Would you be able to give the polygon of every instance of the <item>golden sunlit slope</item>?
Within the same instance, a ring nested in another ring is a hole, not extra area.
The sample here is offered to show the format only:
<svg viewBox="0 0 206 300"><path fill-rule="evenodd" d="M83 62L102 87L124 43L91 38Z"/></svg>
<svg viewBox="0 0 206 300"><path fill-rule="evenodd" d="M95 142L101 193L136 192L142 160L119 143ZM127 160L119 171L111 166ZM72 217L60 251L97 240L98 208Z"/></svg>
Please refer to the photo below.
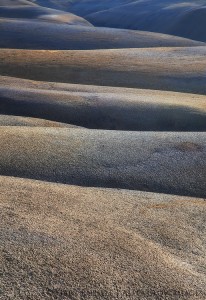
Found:
<svg viewBox="0 0 206 300"><path fill-rule="evenodd" d="M87 188L41 182L0 176L0 188L1 242L0 246L1 256L1 291L4 295L2 299L74 299L149 299L171 299L204 300L206 296L205 289L205 228L204 223L206 202L202 199L198 199L122 190Z"/></svg>
<svg viewBox="0 0 206 300"><path fill-rule="evenodd" d="M206 94L206 58L206 47L190 47L186 48L159 48L137 49L100 50L86 51L36 51L22 50L0 49L0 74L3 75L27 78L35 80L39 80L59 82L65 82L82 84L101 85L151 89L166 90L195 93L202 94Z"/></svg>

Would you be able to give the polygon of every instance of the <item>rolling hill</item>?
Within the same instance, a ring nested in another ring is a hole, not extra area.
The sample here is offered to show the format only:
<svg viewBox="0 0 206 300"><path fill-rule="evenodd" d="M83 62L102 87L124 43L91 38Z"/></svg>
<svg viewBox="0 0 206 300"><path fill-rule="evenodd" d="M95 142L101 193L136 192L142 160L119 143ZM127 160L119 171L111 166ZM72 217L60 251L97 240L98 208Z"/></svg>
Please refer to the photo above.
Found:
<svg viewBox="0 0 206 300"><path fill-rule="evenodd" d="M11 76L36 80L73 83L78 84L96 85L122 87L162 90L202 94L206 95L206 78L205 74L206 66L206 59L205 61L206 49L205 45L200 47L177 47L126 49L79 51L52 51L38 50L34 51L28 50L4 49L0 49L0 61L1 75Z"/></svg>
<svg viewBox="0 0 206 300"><path fill-rule="evenodd" d="M184 37L202 41L206 41L206 34L204 29L206 25L206 0L200 0L185 1L179 0L162 0L128 1L124 0L99 2L92 0L81 1L81 0L71 1L72 2L65 1L66 4L65 9L70 11L85 18L95 25L99 26L121 28L134 29L157 32L165 33Z"/></svg>
<svg viewBox="0 0 206 300"><path fill-rule="evenodd" d="M0 300L146 300L206 300L206 200L206 68L205 1L151 0L136 1L130 0L99 1L89 0L0 0L0 241Z"/></svg>

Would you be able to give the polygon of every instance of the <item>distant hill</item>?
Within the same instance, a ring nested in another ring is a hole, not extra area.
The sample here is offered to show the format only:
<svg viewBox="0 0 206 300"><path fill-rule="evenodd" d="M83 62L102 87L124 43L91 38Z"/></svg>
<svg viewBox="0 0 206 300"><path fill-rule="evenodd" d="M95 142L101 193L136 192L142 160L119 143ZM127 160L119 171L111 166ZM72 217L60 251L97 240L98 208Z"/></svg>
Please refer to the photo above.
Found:
<svg viewBox="0 0 206 300"><path fill-rule="evenodd" d="M117 1L101 1L87 0L83 1L75 0L68 3L64 7L68 10L78 15L81 15L95 25L99 26L121 28L134 29L166 33L194 39L202 41L206 41L206 1L204 0L187 1L179 0L156 0L134 1L121 0Z"/></svg>
<svg viewBox="0 0 206 300"><path fill-rule="evenodd" d="M60 10L64 12L71 12L86 19L95 26L115 28L130 29L164 33L188 38L200 41L206 41L206 0L193 0L189 1L177 0L145 0L141 1L129 0L116 0L112 1L108 0L103 1L89 0L18 0L10 1L0 0L0 6L9 6L13 5L26 6L30 5L35 6L40 6Z"/></svg>

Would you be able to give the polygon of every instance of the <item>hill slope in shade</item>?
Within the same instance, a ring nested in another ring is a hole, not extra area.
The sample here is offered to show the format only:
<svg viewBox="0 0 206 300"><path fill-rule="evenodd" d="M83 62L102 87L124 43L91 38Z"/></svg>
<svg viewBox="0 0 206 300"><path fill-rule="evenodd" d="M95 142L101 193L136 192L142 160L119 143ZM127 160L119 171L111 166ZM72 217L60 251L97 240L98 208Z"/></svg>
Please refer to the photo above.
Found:
<svg viewBox="0 0 206 300"><path fill-rule="evenodd" d="M202 41L206 41L206 34L204 29L206 25L206 1L204 0L187 1L177 0L158 0L128 1L104 1L100 3L94 0L85 1L77 0L76 1L68 2L64 8L84 17L96 26L98 26L133 29L165 33L190 38Z"/></svg>
<svg viewBox="0 0 206 300"><path fill-rule="evenodd" d="M188 38L206 42L206 34L204 29L206 25L206 0L195 0L186 2L181 0L145 0L141 1L127 0L105 1L85 0L87 1L77 0L72 1L64 0L57 1L55 0L46 0L29 1L24 0L8 1L0 0L0 6L5 6L9 5L11 8L13 5L24 6L36 6L36 10L43 6L44 7L61 10L63 12L72 12L77 15L85 18L96 26L110 27L128 29L142 30L146 31L159 32Z"/></svg>
<svg viewBox="0 0 206 300"><path fill-rule="evenodd" d="M40 20L37 22L34 20L26 20L2 18L0 19L1 33L0 47L3 48L33 49L52 50L79 50L123 48L170 47L204 46L205 44L200 42L156 33L146 33L139 31L126 30L103 28L94 28L90 26L70 26L67 24L53 23ZM77 17L75 25L79 23L78 18Z"/></svg>
<svg viewBox="0 0 206 300"><path fill-rule="evenodd" d="M152 131L156 130L163 131L206 131L206 101L205 96L192 94L188 94L160 91L109 87L65 84L57 84L42 82L25 81L21 79L13 79L6 77L1 77L0 83L5 84L4 88L0 88L0 113L4 114L28 116L38 118L42 118L72 124L89 128L99 129L132 130L147 130Z"/></svg>

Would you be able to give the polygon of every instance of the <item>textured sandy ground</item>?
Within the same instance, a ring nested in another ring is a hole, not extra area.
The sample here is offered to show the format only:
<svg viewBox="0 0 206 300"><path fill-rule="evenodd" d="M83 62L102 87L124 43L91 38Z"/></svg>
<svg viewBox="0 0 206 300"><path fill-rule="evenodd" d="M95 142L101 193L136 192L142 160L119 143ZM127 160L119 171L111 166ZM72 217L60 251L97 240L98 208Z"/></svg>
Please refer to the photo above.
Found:
<svg viewBox="0 0 206 300"><path fill-rule="evenodd" d="M89 26L80 26L76 25L70 26L66 24L50 23L49 24L47 16L47 22L43 21L13 19L4 18L0 18L0 31L1 35L0 44L0 48L36 49L51 50L74 50L78 49L82 50L95 49L137 48L142 47L179 47L198 46L205 45L204 43L162 34L138 31L116 29L104 28L96 28ZM79 23L78 18L76 18L76 23Z"/></svg>
<svg viewBox="0 0 206 300"><path fill-rule="evenodd" d="M36 299L131 299L167 299L204 300L206 296L205 283L205 208L206 202L202 199L198 199L129 191L106 189L85 188L5 177L0 177L1 235L0 253L1 267L1 299Z"/></svg>
<svg viewBox="0 0 206 300"><path fill-rule="evenodd" d="M205 197L206 183L206 133L176 133L111 131L51 128L4 127L0 126L0 146L1 150L0 165L0 175L20 177L87 186L94 186L123 188L167 193L201 197Z"/></svg>
<svg viewBox="0 0 206 300"><path fill-rule="evenodd" d="M83 51L40 51L4 49L0 50L0 75L13 76L36 80L85 84L114 86L142 88L186 92L202 94L206 94L206 47L191 47L187 48L158 48L136 49L99 50Z"/></svg>
<svg viewBox="0 0 206 300"><path fill-rule="evenodd" d="M12 115L21 115L52 120L72 124L89 128L102 129L128 130L173 131L206 131L206 96L198 95L149 90L116 88L75 85L67 84L62 86L62 91L59 85L52 86L52 84L46 83L28 81L24 87L24 80L10 81L0 80L1 87L0 88L0 113Z"/></svg>

